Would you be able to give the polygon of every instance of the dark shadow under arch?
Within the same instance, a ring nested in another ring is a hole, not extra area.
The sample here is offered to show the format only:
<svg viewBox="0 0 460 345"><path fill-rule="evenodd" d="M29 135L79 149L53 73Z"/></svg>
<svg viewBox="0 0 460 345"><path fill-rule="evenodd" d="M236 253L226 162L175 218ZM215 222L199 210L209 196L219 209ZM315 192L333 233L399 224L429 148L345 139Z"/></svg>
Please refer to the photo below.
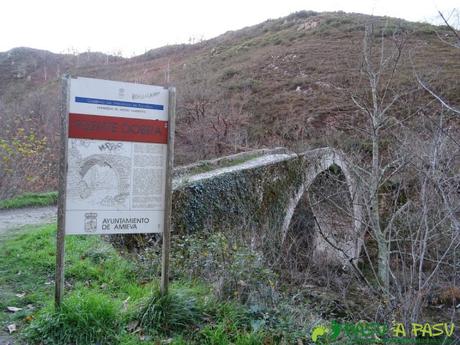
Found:
<svg viewBox="0 0 460 345"><path fill-rule="evenodd" d="M299 270L312 263L318 264L342 262L349 259L348 256L353 256L353 249L355 245L354 210L348 182L342 169L337 164L332 164L329 168L317 174L311 182L304 188L292 213L287 230L285 233L283 247L290 263L296 265Z"/></svg>

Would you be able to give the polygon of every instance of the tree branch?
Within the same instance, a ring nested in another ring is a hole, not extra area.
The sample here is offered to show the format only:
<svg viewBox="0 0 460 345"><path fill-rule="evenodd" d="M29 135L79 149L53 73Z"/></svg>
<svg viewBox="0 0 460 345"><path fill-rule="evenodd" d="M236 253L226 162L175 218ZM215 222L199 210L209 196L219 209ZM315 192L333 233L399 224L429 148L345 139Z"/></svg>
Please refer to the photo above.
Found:
<svg viewBox="0 0 460 345"><path fill-rule="evenodd" d="M460 115L460 110L455 108L451 106L444 100L438 95L433 91L423 82L422 81L416 73L416 78L418 82L422 87L424 89L428 92L435 98L445 107L451 111L459 115Z"/></svg>

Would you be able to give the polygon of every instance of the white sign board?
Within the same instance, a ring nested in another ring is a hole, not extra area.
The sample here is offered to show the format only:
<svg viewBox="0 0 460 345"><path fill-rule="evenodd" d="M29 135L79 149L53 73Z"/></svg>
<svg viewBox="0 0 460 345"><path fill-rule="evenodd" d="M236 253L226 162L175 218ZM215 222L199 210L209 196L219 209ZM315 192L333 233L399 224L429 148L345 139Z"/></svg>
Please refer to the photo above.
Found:
<svg viewBox="0 0 460 345"><path fill-rule="evenodd" d="M67 163L65 213L65 234L114 234L163 232L164 222L168 127L168 90L163 87L85 78L72 78L70 83L67 154Z"/></svg>

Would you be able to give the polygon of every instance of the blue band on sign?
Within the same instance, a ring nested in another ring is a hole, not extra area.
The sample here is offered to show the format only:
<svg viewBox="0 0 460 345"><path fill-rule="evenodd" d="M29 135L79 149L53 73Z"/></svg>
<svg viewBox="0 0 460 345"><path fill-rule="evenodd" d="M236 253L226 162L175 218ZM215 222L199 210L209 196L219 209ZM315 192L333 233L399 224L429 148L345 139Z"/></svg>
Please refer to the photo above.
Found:
<svg viewBox="0 0 460 345"><path fill-rule="evenodd" d="M160 110L164 110L164 105L133 102L122 101L102 99L91 98L81 97L75 97L75 102L79 103L96 104L114 106L128 107L132 108L147 109Z"/></svg>

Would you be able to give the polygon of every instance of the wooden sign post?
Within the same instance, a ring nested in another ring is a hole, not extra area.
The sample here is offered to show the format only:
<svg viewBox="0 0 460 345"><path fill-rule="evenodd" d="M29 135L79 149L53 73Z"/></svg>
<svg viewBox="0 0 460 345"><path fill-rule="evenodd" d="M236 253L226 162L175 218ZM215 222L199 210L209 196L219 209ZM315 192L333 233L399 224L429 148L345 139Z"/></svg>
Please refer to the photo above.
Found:
<svg viewBox="0 0 460 345"><path fill-rule="evenodd" d="M174 149L175 109L176 90L172 88L87 78L71 78L67 76L63 79L61 108L61 144L59 170L59 187L55 301L56 309L61 306L64 288L65 235L163 233L161 293L166 294L168 290L173 158Z"/></svg>
<svg viewBox="0 0 460 345"><path fill-rule="evenodd" d="M55 283L55 305L56 309L60 308L63 297L64 285L65 241L65 211L66 189L67 165L67 152L68 113L70 84L70 79L67 75L62 78L62 88L60 104L60 127L61 125L60 149L58 197L57 233L56 243L57 241Z"/></svg>
<svg viewBox="0 0 460 345"><path fill-rule="evenodd" d="M161 276L160 291L162 295L166 295L168 293L169 273L170 249L171 216L172 206L172 176L174 161L174 151L175 129L175 118L176 96L176 91L174 87L170 87L169 90L168 137L167 156L168 158L166 168L166 185L165 204L164 225L162 249L162 265Z"/></svg>

